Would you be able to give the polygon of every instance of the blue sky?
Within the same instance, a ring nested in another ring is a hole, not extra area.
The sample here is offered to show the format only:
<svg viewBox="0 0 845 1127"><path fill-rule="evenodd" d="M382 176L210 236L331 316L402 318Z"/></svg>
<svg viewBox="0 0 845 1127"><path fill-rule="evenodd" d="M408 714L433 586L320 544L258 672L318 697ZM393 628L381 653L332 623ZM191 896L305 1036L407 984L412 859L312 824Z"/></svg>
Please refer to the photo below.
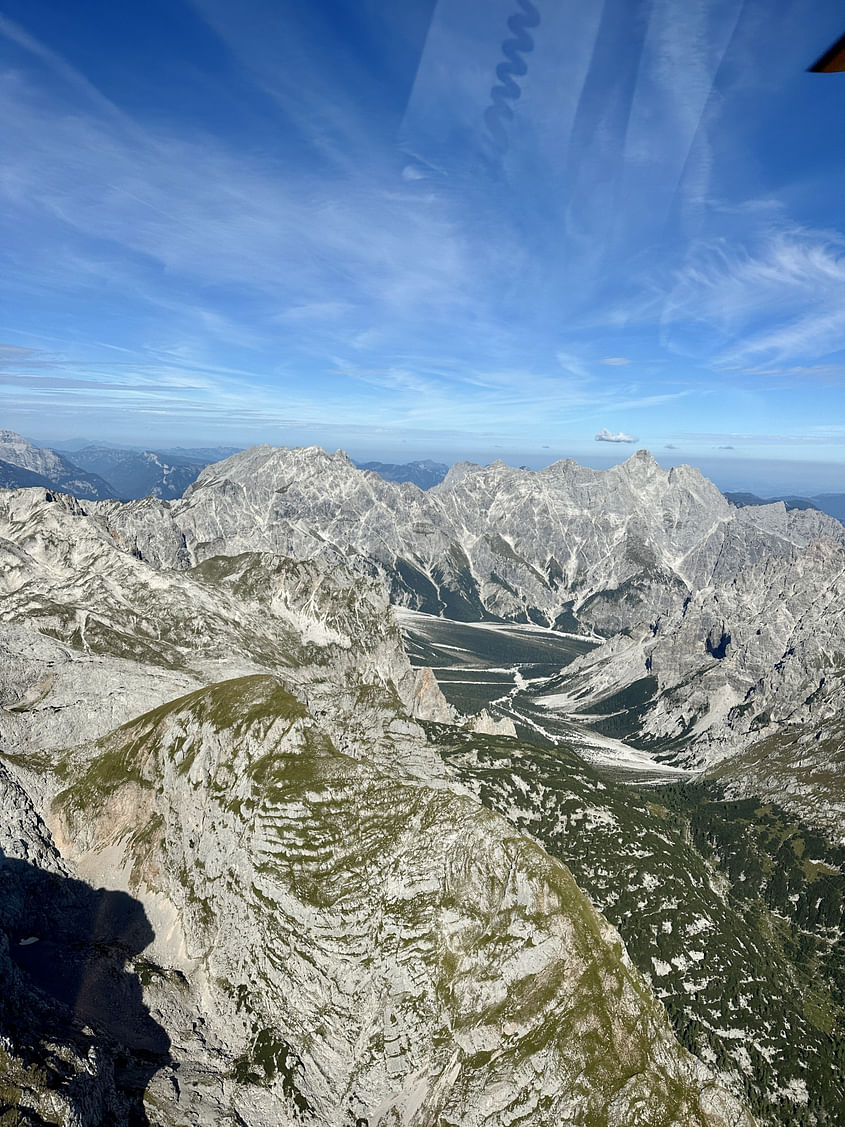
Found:
<svg viewBox="0 0 845 1127"><path fill-rule="evenodd" d="M647 446L661 461L699 464L726 487L845 489L845 79L805 70L845 29L841 3L829 0L650 0L452 0L240 0L0 0L0 424L44 440L82 436L150 445L265 442L343 447L357 457L493 460L538 466L567 455L602 466ZM496 94L508 56L522 73L504 76L518 100Z"/></svg>

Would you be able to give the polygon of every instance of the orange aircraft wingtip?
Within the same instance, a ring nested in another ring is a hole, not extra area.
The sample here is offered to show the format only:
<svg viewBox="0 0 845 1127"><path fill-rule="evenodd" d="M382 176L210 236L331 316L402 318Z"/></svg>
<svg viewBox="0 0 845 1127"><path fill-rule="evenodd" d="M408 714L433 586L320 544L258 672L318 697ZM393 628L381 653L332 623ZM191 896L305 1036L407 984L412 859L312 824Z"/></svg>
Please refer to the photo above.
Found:
<svg viewBox="0 0 845 1127"><path fill-rule="evenodd" d="M845 72L845 34L837 42L808 69L810 72L821 73Z"/></svg>

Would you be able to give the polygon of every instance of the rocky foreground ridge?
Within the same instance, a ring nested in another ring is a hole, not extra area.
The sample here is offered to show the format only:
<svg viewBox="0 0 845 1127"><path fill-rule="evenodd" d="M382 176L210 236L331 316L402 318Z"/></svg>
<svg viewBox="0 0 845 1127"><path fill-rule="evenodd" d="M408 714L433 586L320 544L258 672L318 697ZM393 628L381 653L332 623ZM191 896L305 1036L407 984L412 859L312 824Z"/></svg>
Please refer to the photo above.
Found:
<svg viewBox="0 0 845 1127"><path fill-rule="evenodd" d="M35 489L0 493L0 785L4 810L0 831L0 1101L16 1123L325 1124L361 1127L437 1124L751 1125L751 1118L710 1069L680 1048L648 984L632 966L618 935L584 898L566 867L455 781L413 717L441 702L408 664L383 588L341 562L335 545L295 563L273 546L260 506L221 509L243 529L228 539L222 528L201 541L167 505L85 506L66 496ZM191 495L214 506L233 488L214 476Z"/></svg>
<svg viewBox="0 0 845 1127"><path fill-rule="evenodd" d="M259 550L346 566L386 582L395 603L459 619L504 618L588 634L607 642L567 669L565 682L547 687L546 706L584 719L617 714L618 734L684 764L711 765L787 728L813 729L813 742L826 742L842 705L845 644L845 527L817 510L787 511L782 503L737 509L696 469L686 466L663 470L645 450L607 471L590 470L566 459L535 473L495 463L484 468L466 463L454 466L442 484L426 492L357 470L343 453L256 447L208 468L177 502L86 503L127 548L157 567L185 569L213 555Z"/></svg>

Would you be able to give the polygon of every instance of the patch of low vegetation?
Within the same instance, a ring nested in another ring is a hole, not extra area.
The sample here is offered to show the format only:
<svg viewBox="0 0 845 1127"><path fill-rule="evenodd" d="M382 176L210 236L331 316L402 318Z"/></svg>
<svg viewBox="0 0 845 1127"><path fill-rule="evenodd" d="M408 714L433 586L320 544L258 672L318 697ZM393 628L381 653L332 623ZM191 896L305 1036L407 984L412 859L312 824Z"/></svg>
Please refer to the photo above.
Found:
<svg viewBox="0 0 845 1127"><path fill-rule="evenodd" d="M301 1060L288 1043L279 1037L272 1028L262 1028L256 1034L248 1051L235 1060L231 1075L240 1083L266 1087L280 1079L284 1096L289 1099L300 1115L312 1116L315 1110L300 1090L304 1068Z"/></svg>
<svg viewBox="0 0 845 1127"><path fill-rule="evenodd" d="M633 962L649 978L683 1045L717 1070L727 1072L761 1122L786 1127L839 1127L845 1117L845 852L771 802L730 799L713 783L700 782L641 787L612 780L564 747L548 748L427 724L429 735L462 781L476 791L483 802L504 815L569 866L580 886L620 931Z"/></svg>
<svg viewBox="0 0 845 1127"><path fill-rule="evenodd" d="M641 730L644 715L653 704L659 688L656 677L649 675L633 682L596 703L589 705L590 713L599 718L591 721L591 727L600 734L619 739L629 738ZM636 746L636 739L630 741Z"/></svg>
<svg viewBox="0 0 845 1127"><path fill-rule="evenodd" d="M759 740L743 753L716 766L709 775L730 793L739 795L755 793L769 799L781 795L798 817L817 826L828 828L832 835L841 838L842 819L845 814L845 719L839 716L812 726L794 725Z"/></svg>

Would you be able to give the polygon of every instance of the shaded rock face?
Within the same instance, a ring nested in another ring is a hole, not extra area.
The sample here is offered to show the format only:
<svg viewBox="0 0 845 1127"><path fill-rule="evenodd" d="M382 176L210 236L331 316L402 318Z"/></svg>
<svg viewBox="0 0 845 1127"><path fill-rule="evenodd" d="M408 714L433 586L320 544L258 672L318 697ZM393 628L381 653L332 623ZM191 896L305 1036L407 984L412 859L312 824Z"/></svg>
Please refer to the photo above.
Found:
<svg viewBox="0 0 845 1127"><path fill-rule="evenodd" d="M4 1106L14 1108L18 1123L47 1122L88 1124L125 1123L139 1126L150 1123L143 1098L152 1077L168 1070L170 1039L144 1004L140 979L126 964L146 947L154 936L140 902L126 893L92 889L88 884L10 857L0 857L0 1089Z"/></svg>
<svg viewBox="0 0 845 1127"><path fill-rule="evenodd" d="M155 937L141 902L124 892L100 890L72 877L72 868L60 855L28 792L0 761L0 984L0 1101L4 1109L13 1108L19 1124L50 1122L77 1124L127 1123L139 1127L149 1123L143 1094L154 1077L172 1078L169 1036L149 1012L133 962Z"/></svg>
<svg viewBox="0 0 845 1127"><path fill-rule="evenodd" d="M65 500L32 491L0 496L0 664L3 674L0 744L6 849L18 856L5 867L8 999L4 1061L16 1100L33 1122L197 1124L455 1124L506 1125L521 1117L540 1127L567 1122L738 1127L752 1123L738 1102L674 1041L664 1013L628 959L618 936L583 897L566 868L457 784L411 715L421 696L382 588L335 564L290 561L268 551L209 558L191 569L156 569L111 525ZM33 924L22 913L36 900L45 911ZM48 930L56 895L63 922ZM440 708L432 683L425 693Z"/></svg>
<svg viewBox="0 0 845 1127"><path fill-rule="evenodd" d="M731 636L722 625L721 627L712 627L706 639L705 646L707 653L718 660L724 659L727 655L727 651L731 641Z"/></svg>
<svg viewBox="0 0 845 1127"><path fill-rule="evenodd" d="M648 673L658 680L650 714L634 718L652 743L694 745L698 761L712 761L747 745L770 716L805 720L804 703L825 676L827 701L842 698L842 671L834 655L845 652L845 624L830 608L841 604L845 549L845 528L816 510L787 511L783 503L737 509L699 472L683 465L664 472L645 450L609 471L592 471L567 459L535 474L496 463L487 467L458 463L441 484L426 493L358 471L342 453L257 447L207 468L182 499L167 506L149 502L87 505L124 545L159 567L179 568L214 554L263 549L345 566L387 582L394 602L459 619L503 618L594 634L610 641L579 662L577 694L559 706L586 714Z"/></svg>

